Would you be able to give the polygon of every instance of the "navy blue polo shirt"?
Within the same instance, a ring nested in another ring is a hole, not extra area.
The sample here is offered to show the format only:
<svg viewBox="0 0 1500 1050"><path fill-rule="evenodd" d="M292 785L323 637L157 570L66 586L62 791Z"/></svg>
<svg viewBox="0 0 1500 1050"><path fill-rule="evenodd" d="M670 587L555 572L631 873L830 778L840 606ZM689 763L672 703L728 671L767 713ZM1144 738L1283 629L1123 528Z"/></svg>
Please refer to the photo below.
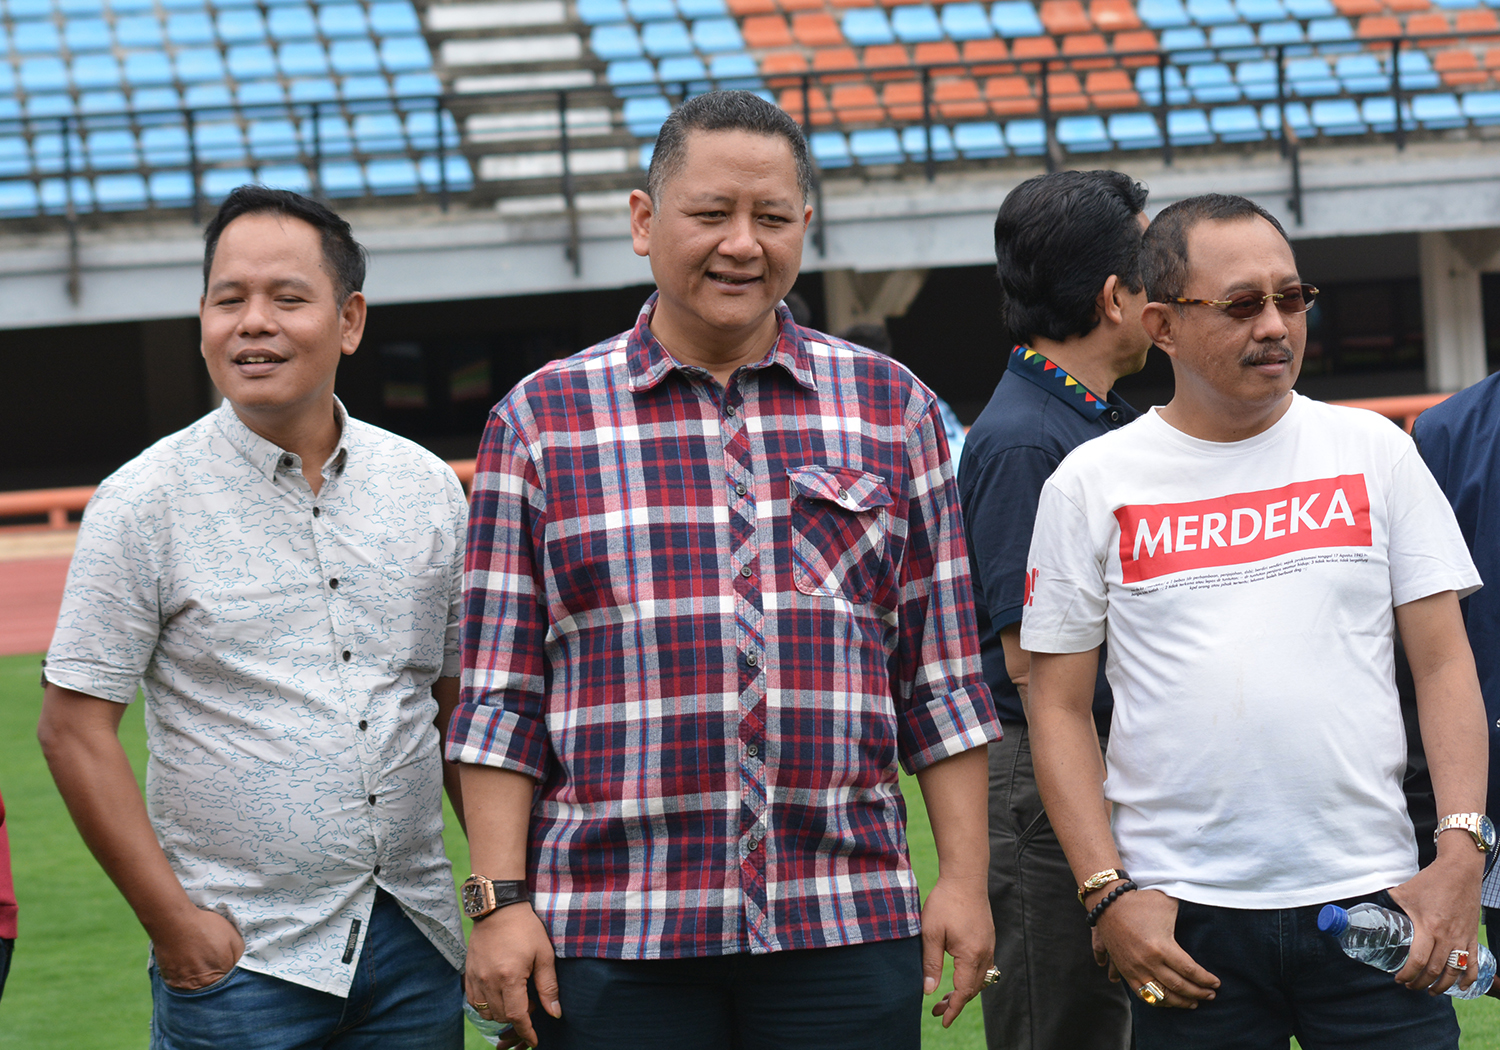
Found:
<svg viewBox="0 0 1500 1050"><path fill-rule="evenodd" d="M1012 351L1007 368L992 397L966 437L958 474L959 494L966 528L984 674L1003 722L1025 720L1018 691L1006 672L1000 631L1021 621L1028 556L1041 488L1064 457L1078 445L1136 419L1138 413L1113 392L1102 402L1048 358L1021 345ZM1094 716L1101 731L1107 731L1113 704L1102 658L1095 688Z"/></svg>
<svg viewBox="0 0 1500 1050"><path fill-rule="evenodd" d="M1422 455L1451 504L1484 586L1461 602L1487 712L1491 756L1487 812L1500 815L1500 372L1421 413L1413 431Z"/></svg>

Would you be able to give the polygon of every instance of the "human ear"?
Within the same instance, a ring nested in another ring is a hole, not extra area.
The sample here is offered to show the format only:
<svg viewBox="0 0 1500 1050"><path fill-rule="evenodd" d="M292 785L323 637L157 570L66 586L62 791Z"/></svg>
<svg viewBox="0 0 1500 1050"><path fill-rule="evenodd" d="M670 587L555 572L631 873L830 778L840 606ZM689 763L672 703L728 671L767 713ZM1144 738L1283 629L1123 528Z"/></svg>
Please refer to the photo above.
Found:
<svg viewBox="0 0 1500 1050"><path fill-rule="evenodd" d="M632 191L629 199L632 246L635 253L639 256L645 257L649 256L651 223L654 213L653 203L648 193L638 189Z"/></svg>
<svg viewBox="0 0 1500 1050"><path fill-rule="evenodd" d="M1124 322L1124 307L1120 300L1119 289L1119 279L1117 275L1110 275L1106 280L1096 300L1096 306L1099 316L1113 324L1118 325Z"/></svg>
<svg viewBox="0 0 1500 1050"><path fill-rule="evenodd" d="M1170 355L1175 357L1175 333L1180 317L1176 310L1168 304L1151 302L1145 305L1141 320L1143 329L1154 345L1160 348Z"/></svg>
<svg viewBox="0 0 1500 1050"><path fill-rule="evenodd" d="M361 292L352 292L341 307L341 353L345 355L353 354L357 349L362 339L367 317L367 300Z"/></svg>

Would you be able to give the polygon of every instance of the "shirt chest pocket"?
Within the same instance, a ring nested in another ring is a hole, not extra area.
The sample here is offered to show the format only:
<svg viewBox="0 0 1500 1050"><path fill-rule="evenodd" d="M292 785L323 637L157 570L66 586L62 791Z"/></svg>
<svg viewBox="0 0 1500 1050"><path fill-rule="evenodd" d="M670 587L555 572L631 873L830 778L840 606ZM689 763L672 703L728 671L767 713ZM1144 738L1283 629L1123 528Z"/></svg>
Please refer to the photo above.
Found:
<svg viewBox="0 0 1500 1050"><path fill-rule="evenodd" d="M887 554L887 508L894 503L884 478L845 467L803 466L789 470L792 573L795 586L803 594L842 598L859 604L875 601L893 586L894 571ZM890 605L886 599L876 604Z"/></svg>

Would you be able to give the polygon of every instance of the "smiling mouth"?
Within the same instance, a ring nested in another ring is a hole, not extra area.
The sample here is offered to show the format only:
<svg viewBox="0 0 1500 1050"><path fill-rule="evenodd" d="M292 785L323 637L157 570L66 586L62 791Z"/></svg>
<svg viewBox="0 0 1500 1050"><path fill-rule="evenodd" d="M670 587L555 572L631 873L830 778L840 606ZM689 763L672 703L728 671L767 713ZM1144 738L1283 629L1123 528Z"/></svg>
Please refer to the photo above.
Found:
<svg viewBox="0 0 1500 1050"><path fill-rule="evenodd" d="M762 280L759 276L741 276L710 272L709 277L716 282L738 286L748 285Z"/></svg>
<svg viewBox="0 0 1500 1050"><path fill-rule="evenodd" d="M234 363L240 365L257 364L282 363L285 359L277 355L265 352L248 352L237 355L234 359Z"/></svg>

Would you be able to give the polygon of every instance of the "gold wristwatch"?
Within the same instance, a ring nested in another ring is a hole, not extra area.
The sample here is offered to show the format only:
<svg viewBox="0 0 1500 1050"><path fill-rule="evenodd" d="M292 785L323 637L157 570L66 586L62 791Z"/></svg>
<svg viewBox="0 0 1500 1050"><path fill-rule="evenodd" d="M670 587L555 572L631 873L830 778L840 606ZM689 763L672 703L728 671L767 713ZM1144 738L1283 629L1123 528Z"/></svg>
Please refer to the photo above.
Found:
<svg viewBox="0 0 1500 1050"><path fill-rule="evenodd" d="M461 900L464 914L473 921L477 921L506 906L530 900L525 880L494 881L480 875L472 874L463 883L461 889Z"/></svg>
<svg viewBox="0 0 1500 1050"><path fill-rule="evenodd" d="M1496 840L1496 829L1489 817L1482 813L1458 813L1444 816L1438 821L1434 835L1434 842L1445 831L1459 829L1465 831L1473 840L1480 853L1487 853L1494 847Z"/></svg>

